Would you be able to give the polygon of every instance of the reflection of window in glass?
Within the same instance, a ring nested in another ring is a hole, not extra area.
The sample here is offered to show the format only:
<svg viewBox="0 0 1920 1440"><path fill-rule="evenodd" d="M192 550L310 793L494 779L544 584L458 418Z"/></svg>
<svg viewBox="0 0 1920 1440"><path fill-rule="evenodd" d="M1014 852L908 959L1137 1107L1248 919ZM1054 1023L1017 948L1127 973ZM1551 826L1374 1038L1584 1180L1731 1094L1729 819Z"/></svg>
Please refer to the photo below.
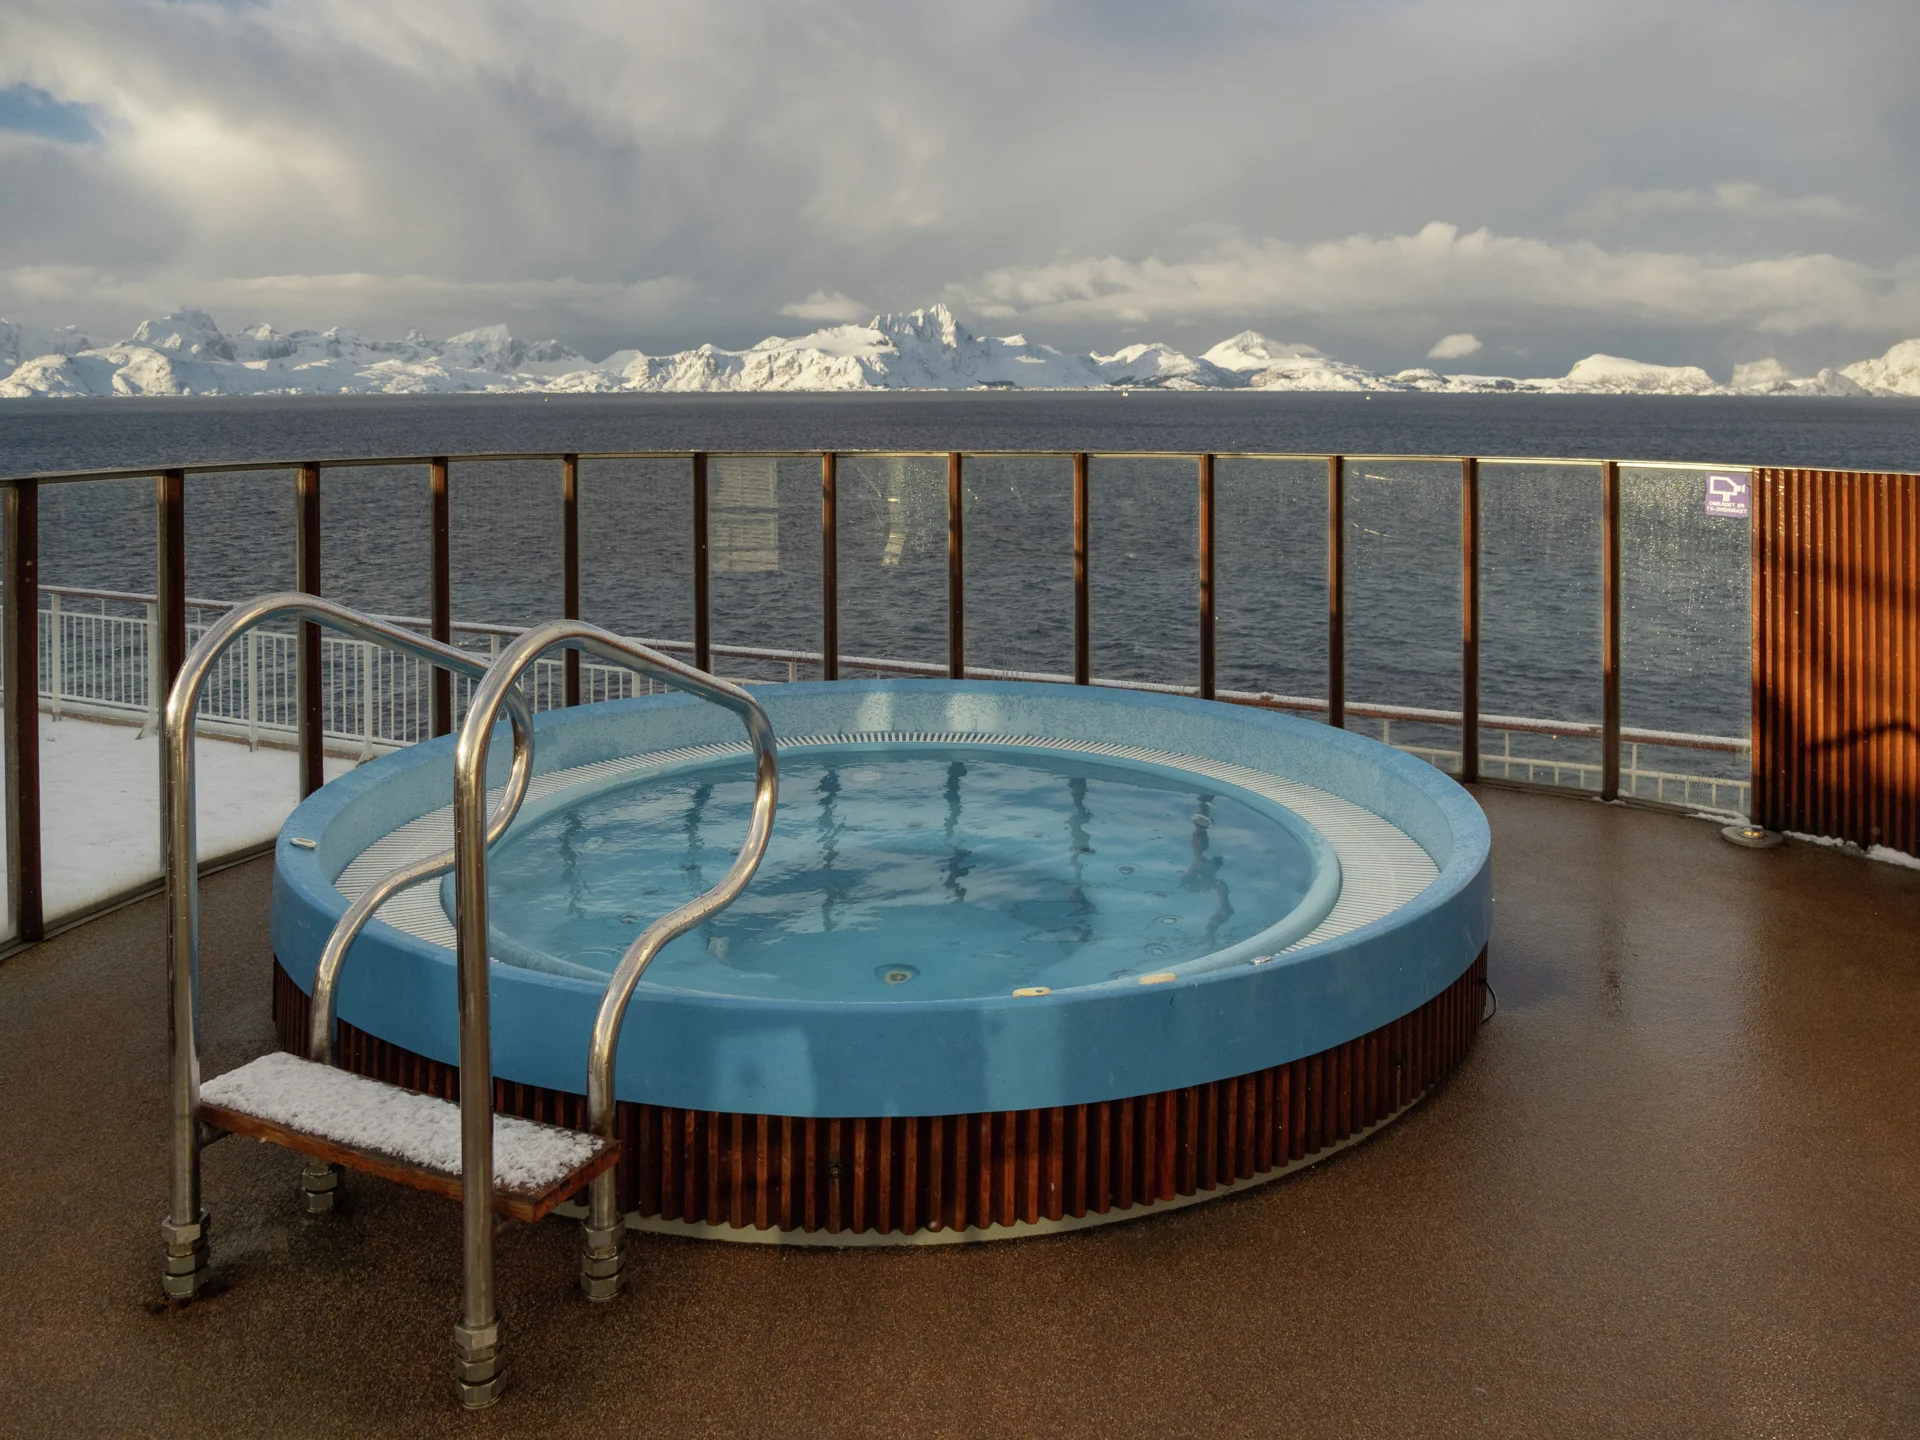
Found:
<svg viewBox="0 0 1920 1440"><path fill-rule="evenodd" d="M875 519L886 527L886 537L879 564L897 568L908 556L917 556L929 549L930 526L936 519L929 513L936 498L944 505L944 491L928 477L924 463L916 469L912 456L865 457L857 470ZM943 513L937 520L944 523Z"/></svg>
<svg viewBox="0 0 1920 1440"><path fill-rule="evenodd" d="M717 457L710 461L709 553L711 570L717 573L777 572L780 568L778 524L777 465L772 457Z"/></svg>
<svg viewBox="0 0 1920 1440"><path fill-rule="evenodd" d="M881 558L882 566L897 566L905 552L906 533L901 514L903 507L902 497L896 494L886 496L889 509L888 521L889 527L888 539Z"/></svg>

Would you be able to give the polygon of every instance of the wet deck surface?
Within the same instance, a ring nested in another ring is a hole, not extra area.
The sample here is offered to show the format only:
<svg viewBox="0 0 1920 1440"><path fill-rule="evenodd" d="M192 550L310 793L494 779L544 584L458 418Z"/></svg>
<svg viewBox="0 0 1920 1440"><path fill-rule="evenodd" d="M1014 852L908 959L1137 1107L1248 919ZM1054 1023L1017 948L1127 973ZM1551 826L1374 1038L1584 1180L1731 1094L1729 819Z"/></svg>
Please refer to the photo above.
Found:
<svg viewBox="0 0 1920 1440"><path fill-rule="evenodd" d="M1496 839L1496 921L1490 966L1501 1009L1456 1077L1378 1137L1297 1176L1232 1199L1075 1236L928 1251L796 1251L652 1239L635 1243L636 1288L612 1306L589 1307L572 1288L577 1228L558 1219L502 1237L499 1276L514 1388L495 1410L469 1417L456 1408L447 1365L459 1284L458 1215L451 1203L350 1176L351 1211L315 1221L298 1212L295 1156L235 1139L207 1151L206 1188L224 1294L177 1312L155 1304L164 1175L161 908L147 901L0 965L1 1433L260 1435L757 1434L1859 1435L1920 1433L1920 873L1806 846L1744 852L1699 821L1483 788ZM214 1074L271 1047L264 861L211 879L203 895L205 1067Z"/></svg>

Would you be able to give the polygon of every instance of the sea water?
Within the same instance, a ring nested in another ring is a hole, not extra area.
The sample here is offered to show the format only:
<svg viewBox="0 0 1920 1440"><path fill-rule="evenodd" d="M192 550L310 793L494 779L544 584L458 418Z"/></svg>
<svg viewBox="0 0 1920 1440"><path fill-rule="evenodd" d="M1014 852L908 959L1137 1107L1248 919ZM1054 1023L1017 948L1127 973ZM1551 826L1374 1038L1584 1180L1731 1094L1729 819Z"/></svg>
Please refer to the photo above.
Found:
<svg viewBox="0 0 1920 1440"><path fill-rule="evenodd" d="M1580 456L1691 462L1692 470L1630 469L1623 475L1624 717L1626 725L1743 737L1749 696L1750 523L1705 512L1706 476L1717 462L1920 469L1920 401L1757 398L1132 393L871 395L334 397L0 402L0 472L366 455L629 449L1239 451ZM1481 710L1595 722L1600 715L1600 490L1595 466L1482 467ZM1347 469L1347 693L1349 700L1458 709L1461 688L1460 479L1457 464L1355 460ZM1221 460L1217 477L1218 681L1224 687L1314 698L1327 690L1325 465ZM1091 488L1091 634L1096 675L1188 685L1198 682L1197 483L1191 459L1094 459ZM1059 674L1073 665L1071 462L979 458L964 467L968 663ZM842 653L944 664L947 652L945 456L840 463L839 620ZM712 624L716 643L808 650L820 648L820 465L803 457L713 478ZM691 635L691 506L686 461L587 461L580 467L584 615L623 633L682 641ZM451 486L454 616L461 621L529 624L561 613L559 466L544 462L456 465ZM323 591L374 612L420 616L429 612L430 547L425 466L326 472L323 497ZM287 471L191 478L187 486L189 594L229 600L293 584L292 483ZM45 488L41 500L41 583L151 593L155 550L150 481ZM1458 731L1398 724L1389 739L1444 747ZM785 665L722 658L723 674L783 679ZM1597 760L1595 740L1532 741L1567 759ZM1678 758L1698 770L1715 757L1693 751Z"/></svg>

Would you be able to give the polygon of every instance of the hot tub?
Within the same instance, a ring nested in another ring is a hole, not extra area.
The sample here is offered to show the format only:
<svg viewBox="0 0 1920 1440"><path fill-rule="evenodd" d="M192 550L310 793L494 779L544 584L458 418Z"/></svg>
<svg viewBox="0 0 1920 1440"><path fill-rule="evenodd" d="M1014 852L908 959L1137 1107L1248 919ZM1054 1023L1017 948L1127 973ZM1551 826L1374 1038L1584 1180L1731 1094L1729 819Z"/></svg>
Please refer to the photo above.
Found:
<svg viewBox="0 0 1920 1440"><path fill-rule="evenodd" d="M630 1006L615 1073L625 1147L620 1200L635 1226L741 1239L850 1243L989 1238L1117 1219L1226 1192L1326 1155L1403 1111L1461 1061L1478 1023L1489 907L1488 828L1467 792L1422 762L1366 739L1272 712L1117 689L981 682L845 681L758 689L780 741L781 803L766 860L736 904L663 950ZM733 717L676 695L543 714L529 800L491 858L494 1066L502 1110L582 1124L587 1037L607 974L639 929L723 873L744 835L752 774ZM277 1020L297 1050L316 957L348 901L388 869L451 843L450 740L385 756L328 785L293 812L278 845L274 924ZM450 879L390 900L355 945L340 984L343 1064L449 1094L457 1051Z"/></svg>

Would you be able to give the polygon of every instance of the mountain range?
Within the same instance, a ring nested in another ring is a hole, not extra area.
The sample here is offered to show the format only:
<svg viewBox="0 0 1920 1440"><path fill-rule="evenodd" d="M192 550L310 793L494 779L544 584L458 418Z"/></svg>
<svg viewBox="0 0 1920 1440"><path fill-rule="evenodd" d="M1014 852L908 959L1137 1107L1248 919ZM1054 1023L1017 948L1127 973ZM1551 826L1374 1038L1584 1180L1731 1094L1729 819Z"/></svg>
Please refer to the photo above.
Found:
<svg viewBox="0 0 1920 1440"><path fill-rule="evenodd" d="M1134 344L1110 354L1069 354L1019 336L975 337L943 304L729 351L709 344L661 357L624 349L595 362L556 340L525 343L497 324L436 341L414 332L399 340L375 340L344 329L278 331L263 323L228 334L203 310L187 309L142 322L127 339L105 344L74 329L41 330L0 320L0 398L135 395L554 393L1016 389L1125 389L1695 395L1920 396L1920 339L1903 341L1878 358L1797 377L1774 359L1738 365L1725 385L1699 367L1656 365L1599 353L1581 360L1563 377L1525 379L1410 369L1384 375L1332 358L1309 346L1276 342L1249 329L1193 357L1162 343Z"/></svg>

